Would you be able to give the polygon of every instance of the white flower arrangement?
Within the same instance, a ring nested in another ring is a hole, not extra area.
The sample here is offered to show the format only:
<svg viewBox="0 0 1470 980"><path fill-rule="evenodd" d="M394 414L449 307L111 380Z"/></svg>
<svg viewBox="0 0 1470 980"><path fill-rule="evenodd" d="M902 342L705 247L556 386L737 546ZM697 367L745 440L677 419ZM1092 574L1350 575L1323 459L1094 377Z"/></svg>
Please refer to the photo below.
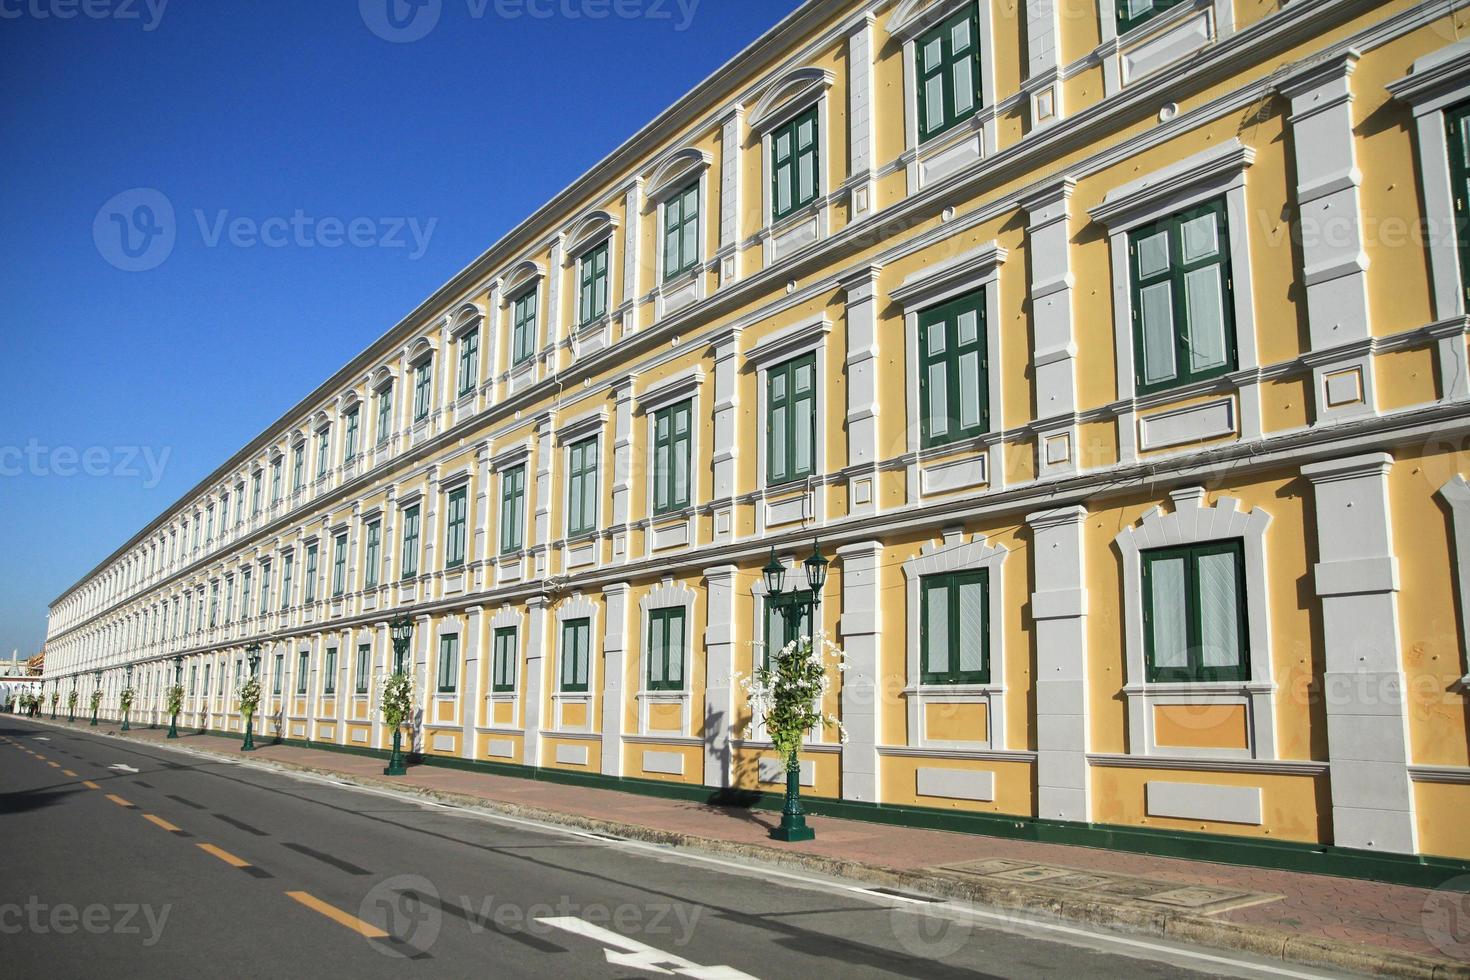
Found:
<svg viewBox="0 0 1470 980"><path fill-rule="evenodd" d="M103 697L103 692L99 689L95 689L90 696L90 703L91 707L94 711L99 707Z"/></svg>
<svg viewBox="0 0 1470 980"><path fill-rule="evenodd" d="M846 653L820 633L815 637L801 637L772 653L767 664L758 668L749 676L741 675L739 681L752 709L753 718L743 734L746 739L752 738L757 718L761 720L773 745L786 761L788 768L794 766L806 735L820 727L835 728L843 745L848 741L848 732L837 717L821 713L824 699L831 688L832 677L827 668L827 659L831 657L839 674L847 670Z"/></svg>
<svg viewBox="0 0 1470 980"><path fill-rule="evenodd" d="M128 686L121 691L119 695L119 703L123 712L130 710L136 695L134 687Z"/></svg>
<svg viewBox="0 0 1470 980"><path fill-rule="evenodd" d="M177 684L167 689L165 694L167 713L172 715L178 714L182 709L184 694L184 689L182 685ZM95 698L100 695L94 695Z"/></svg>
<svg viewBox="0 0 1470 980"><path fill-rule="evenodd" d="M379 687L379 704L385 724L396 730L411 717L414 705L413 681L407 672L397 672L381 677Z"/></svg>
<svg viewBox="0 0 1470 980"><path fill-rule="evenodd" d="M70 709L74 709L78 701L78 693L76 690L72 690L68 696L68 706Z"/></svg>
<svg viewBox="0 0 1470 980"><path fill-rule="evenodd" d="M258 709L261 698L261 686L258 680L252 676L243 681L235 693L236 699L240 713L247 718L253 717ZM180 695L183 689L178 688Z"/></svg>

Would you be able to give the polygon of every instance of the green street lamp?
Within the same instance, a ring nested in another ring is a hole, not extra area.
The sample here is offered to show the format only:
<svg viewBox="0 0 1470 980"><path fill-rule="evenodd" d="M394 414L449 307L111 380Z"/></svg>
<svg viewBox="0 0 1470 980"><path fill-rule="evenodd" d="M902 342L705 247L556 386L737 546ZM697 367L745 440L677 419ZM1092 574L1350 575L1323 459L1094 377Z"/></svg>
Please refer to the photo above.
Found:
<svg viewBox="0 0 1470 980"><path fill-rule="evenodd" d="M94 696L92 703L92 715L90 725L94 727L98 724L97 712L100 698ZM102 672L99 668L93 671L94 681L94 692L100 693L100 681L102 676Z"/></svg>
<svg viewBox="0 0 1470 980"><path fill-rule="evenodd" d="M123 723L121 729L122 733L130 731L130 725L129 720L131 703L123 707ZM124 692L131 690L131 680L134 668L132 663L128 663L125 668L125 679Z"/></svg>
<svg viewBox="0 0 1470 980"><path fill-rule="evenodd" d="M68 723L74 723L75 706L77 691L76 692L77 679L74 674L71 679L72 684L68 699Z"/></svg>
<svg viewBox="0 0 1470 980"><path fill-rule="evenodd" d="M394 656L394 675L403 674L405 667L405 660L411 642L413 626L411 619L405 614L398 617L390 625L390 633ZM401 750L401 722L393 727L391 756L383 774L390 776L401 776L406 774L406 766Z"/></svg>
<svg viewBox="0 0 1470 980"><path fill-rule="evenodd" d="M169 728L166 738L175 739L179 737L177 729L177 718L178 712L176 708L177 703L174 699L174 692L181 684L182 660L182 654L176 654L173 660L175 668L173 685L170 689L168 695L170 707L176 709L171 711L171 719Z"/></svg>
<svg viewBox="0 0 1470 980"><path fill-rule="evenodd" d="M785 798L780 825L770 831L771 838L785 842L800 842L814 839L816 833L806 823L800 799L800 765L798 756L794 753L788 762ZM804 562L811 599L813 625L819 622L818 613L822 589L825 584L829 562L821 553L818 543L814 540L812 553ZM779 600L784 593L785 569L777 557L773 546L767 565L762 570L769 600ZM800 621L804 611L800 601L777 602L790 631Z"/></svg>
<svg viewBox="0 0 1470 980"><path fill-rule="evenodd" d="M52 681L53 688L51 701L52 709L51 720L56 720L57 714L57 707L59 699L59 681Z"/></svg>
<svg viewBox="0 0 1470 980"><path fill-rule="evenodd" d="M261 647L259 643L254 643L247 647L246 653L250 670L249 679L254 681L261 656ZM253 739L253 721L254 707L246 715L246 726L241 751L246 752L256 751Z"/></svg>

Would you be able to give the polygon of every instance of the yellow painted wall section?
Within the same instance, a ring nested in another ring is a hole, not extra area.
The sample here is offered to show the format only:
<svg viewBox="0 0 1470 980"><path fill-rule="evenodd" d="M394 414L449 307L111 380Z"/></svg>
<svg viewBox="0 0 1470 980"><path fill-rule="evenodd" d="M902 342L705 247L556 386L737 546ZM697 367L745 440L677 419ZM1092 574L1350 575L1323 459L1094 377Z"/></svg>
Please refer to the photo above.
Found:
<svg viewBox="0 0 1470 980"><path fill-rule="evenodd" d="M1244 749L1249 746L1246 705L1200 704L1196 705L1159 705L1154 708L1155 742L1162 747Z"/></svg>
<svg viewBox="0 0 1470 980"><path fill-rule="evenodd" d="M925 704L925 732L930 739L961 742L967 741L976 742L986 741L988 735L987 708L986 704L944 703L932 703Z"/></svg>
<svg viewBox="0 0 1470 980"><path fill-rule="evenodd" d="M880 759L881 784L884 801L897 805L910 805L968 811L1030 815L1034 813L1033 768L1029 762L986 762L905 756L888 756ZM991 771L994 775L994 801L964 800L917 795L917 772L921 768Z"/></svg>
<svg viewBox="0 0 1470 980"><path fill-rule="evenodd" d="M1093 820L1098 823L1149 827L1164 830L1191 831L1307 842L1329 839L1330 799L1327 777L1263 774L1096 767L1092 768ZM1227 822L1147 816L1145 787L1148 782L1174 782L1215 785L1260 787L1262 794L1262 824L1258 826Z"/></svg>
<svg viewBox="0 0 1470 980"><path fill-rule="evenodd" d="M1458 784L1416 782L1413 787L1420 851L1425 854L1458 859L1470 859L1470 822L1464 818L1470 806L1470 785Z"/></svg>

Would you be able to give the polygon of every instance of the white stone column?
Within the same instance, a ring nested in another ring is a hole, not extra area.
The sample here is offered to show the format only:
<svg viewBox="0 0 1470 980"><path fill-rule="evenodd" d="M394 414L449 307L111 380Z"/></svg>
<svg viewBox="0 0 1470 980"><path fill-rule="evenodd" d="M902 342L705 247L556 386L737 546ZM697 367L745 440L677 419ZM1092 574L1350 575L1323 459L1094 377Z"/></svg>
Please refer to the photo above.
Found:
<svg viewBox="0 0 1470 980"><path fill-rule="evenodd" d="M878 307L878 279L882 266L874 264L843 281L842 286L846 296L847 437L848 443L847 475L849 508L852 515L872 514L878 509L878 464L880 453L878 442L879 380L877 311Z"/></svg>
<svg viewBox="0 0 1470 980"><path fill-rule="evenodd" d="M555 419L549 410L538 419L536 431L537 442L535 496L532 502L534 518L531 538L528 549L532 555L533 575L539 579L544 578L549 572L548 559L551 537L552 471L556 456L555 437Z"/></svg>
<svg viewBox="0 0 1470 980"><path fill-rule="evenodd" d="M720 228L717 261L719 272L719 288L725 288L741 277L740 234L741 202L741 150L745 128L743 107L737 104L721 119Z"/></svg>
<svg viewBox="0 0 1470 980"><path fill-rule="evenodd" d="M629 587L628 583L616 583L604 587L605 632L603 642L604 660L602 672L603 688L601 725L602 741L601 756L602 774L621 777L623 768L623 742L626 687L625 680L629 609L628 605Z"/></svg>
<svg viewBox="0 0 1470 980"><path fill-rule="evenodd" d="M433 694L430 687L429 660L436 639L433 618L427 614L420 614L414 617L415 622L412 645L409 656L413 682L418 704L418 713L411 731L411 737L405 750L422 754L426 748L425 725L431 721L434 708Z"/></svg>
<svg viewBox="0 0 1470 980"><path fill-rule="evenodd" d="M371 721L370 744L375 748L384 746L385 729L378 703L381 682L386 679L392 669L392 642L389 624L385 622L373 627L374 638L371 632L368 637L373 644L373 674L369 689L369 717Z"/></svg>
<svg viewBox="0 0 1470 980"><path fill-rule="evenodd" d="M841 644L847 655L848 667L842 678L841 700L842 722L848 733L848 742L842 751L842 799L876 803L880 801L877 746L880 739L881 666L880 662L881 592L880 580L883 548L879 541L865 541L842 546L837 551L842 571L842 614L839 627Z"/></svg>
<svg viewBox="0 0 1470 980"><path fill-rule="evenodd" d="M544 596L536 595L527 599L527 625L525 645L526 660L522 695L523 699L524 741L522 759L525 765L533 767L540 765L540 756L544 693L547 680L545 674L549 657L545 656L547 612L547 601Z"/></svg>
<svg viewBox="0 0 1470 980"><path fill-rule="evenodd" d="M1388 477L1394 458L1385 452L1303 465L1302 472L1314 485L1318 561L1312 577L1321 602L1325 659L1323 697L1327 715L1328 754L1333 813L1332 838L1337 846L1403 853L1417 852L1417 837L1408 764L1407 724L1396 595L1400 586L1391 525Z"/></svg>
<svg viewBox="0 0 1470 980"><path fill-rule="evenodd" d="M624 563L629 560L631 491L633 475L633 413L635 376L630 376L615 383L614 390L616 401L614 429L614 458L613 469L611 527L613 538L613 563Z"/></svg>
<svg viewBox="0 0 1470 980"><path fill-rule="evenodd" d="M855 223L867 217L877 208L874 157L876 134L876 119L874 111L874 73L873 69L875 16L868 12L848 36L848 78L849 96L848 115L850 154L848 179L851 221Z"/></svg>
<svg viewBox="0 0 1470 980"><path fill-rule="evenodd" d="M1037 423L1037 473L1043 477L1069 475L1078 472L1075 363L1077 352L1075 340L1072 295L1074 281L1070 268L1070 199L1076 184L1070 176L1054 180L1021 202L1027 214L1033 349L1031 356L1034 373L1035 408Z"/></svg>
<svg viewBox="0 0 1470 980"><path fill-rule="evenodd" d="M1312 66L1286 80L1280 90L1291 102L1290 120L1296 175L1295 204L1298 212L1311 354L1332 351L1330 358L1306 357L1313 367L1317 423L1375 412L1368 300L1366 271L1369 263L1363 239L1359 194L1362 176L1356 165L1350 78L1359 57L1356 50Z"/></svg>
<svg viewBox="0 0 1470 980"><path fill-rule="evenodd" d="M493 577L489 574L491 555L490 516L492 477L490 461L491 455L489 441L484 441L476 448L476 486L472 560L473 576L468 588L474 591L479 591L493 586Z"/></svg>
<svg viewBox="0 0 1470 980"><path fill-rule="evenodd" d="M1032 609L1036 642L1037 812L1042 819L1087 822L1090 818L1090 782L1086 755L1089 745L1087 698L1087 596L1084 584L1082 525L1086 518L1086 508L1076 506L1031 514L1026 519L1032 531L1033 580Z"/></svg>
<svg viewBox="0 0 1470 980"><path fill-rule="evenodd" d="M1058 51L1060 28L1057 0L1025 0L1026 79L1022 87L1029 97L1031 129L1035 131L1046 127L1063 117L1062 90ZM1104 13L1104 19L1110 19L1110 13Z"/></svg>
<svg viewBox="0 0 1470 980"><path fill-rule="evenodd" d="M421 538L423 543L422 560L418 570L420 579L427 580L418 597L420 601L432 597L435 591L431 583L436 579L439 566L436 557L440 535L438 521L440 510L440 495L439 490L440 466L434 463L429 469L422 505Z"/></svg>
<svg viewBox="0 0 1470 980"><path fill-rule="evenodd" d="M466 608L466 624L462 639L463 652L460 691L460 711L461 727L460 756L471 759L477 755L477 727L480 723L480 706L484 699L480 696L482 651L484 647L483 628L483 607L477 605Z"/></svg>
<svg viewBox="0 0 1470 980"><path fill-rule="evenodd" d="M716 339L713 346L714 358L712 477L713 541L717 543L731 542L735 536L735 514L737 486L737 466L739 453L738 386L740 330L733 329Z"/></svg>
<svg viewBox="0 0 1470 980"><path fill-rule="evenodd" d="M545 341L543 351L546 360L545 367L548 372L555 373L560 367L557 351L562 331L561 298L562 291L564 236L558 233L553 239L549 249L545 319Z"/></svg>
<svg viewBox="0 0 1470 980"><path fill-rule="evenodd" d="M735 735L732 697L735 666L734 648L735 642L734 610L736 566L723 565L703 570L706 584L707 622L704 638L706 657L705 709L703 722L704 758L704 785L726 789L733 783L733 752L731 743Z"/></svg>
<svg viewBox="0 0 1470 980"><path fill-rule="evenodd" d="M638 331L639 313L642 298L640 291L640 250L643 202L643 180L637 177L627 189L625 200L625 218L623 226L624 284L623 292L627 308L623 329L624 335Z"/></svg>

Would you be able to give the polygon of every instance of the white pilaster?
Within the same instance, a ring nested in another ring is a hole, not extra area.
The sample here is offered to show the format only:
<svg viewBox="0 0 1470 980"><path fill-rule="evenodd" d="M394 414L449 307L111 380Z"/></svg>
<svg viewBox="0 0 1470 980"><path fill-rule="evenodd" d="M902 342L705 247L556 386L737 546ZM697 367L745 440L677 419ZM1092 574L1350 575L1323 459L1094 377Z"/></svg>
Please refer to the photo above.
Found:
<svg viewBox="0 0 1470 980"><path fill-rule="evenodd" d="M1070 200L1076 182L1068 176L1050 182L1021 202L1028 217L1028 235L1033 347L1031 357L1033 367L1037 425L1037 472L1043 477L1069 475L1079 470L1075 365L1077 352L1074 328L1073 299L1074 280L1070 267Z"/></svg>
<svg viewBox="0 0 1470 980"><path fill-rule="evenodd" d="M483 700L480 694L482 652L484 648L483 629L483 607L477 605L466 608L466 628L462 636L463 658L461 678L460 705L461 732L460 755L465 758L473 758L477 755L476 736L476 727L479 723L480 707Z"/></svg>
<svg viewBox="0 0 1470 980"><path fill-rule="evenodd" d="M842 721L848 735L848 741L842 752L841 794L843 799L877 803L880 798L877 748L880 728L879 703L883 695L879 654L882 544L876 541L865 541L842 546L837 551L842 571L842 614L839 625L842 646L848 657L847 671L842 676L841 703Z"/></svg>
<svg viewBox="0 0 1470 980"><path fill-rule="evenodd" d="M633 469L633 412L635 376L630 375L615 384L614 389L616 401L611 527L613 538L613 563L622 563L628 560L630 532L630 505Z"/></svg>
<svg viewBox="0 0 1470 980"><path fill-rule="evenodd" d="M842 282L846 298L847 433L848 441L847 475L849 508L852 515L870 514L878 510L878 422L879 402L878 323L878 280L882 265L874 264Z"/></svg>
<svg viewBox="0 0 1470 980"><path fill-rule="evenodd" d="M713 539L716 543L732 541L735 535L735 500L737 489L737 465L739 452L738 417L739 330L731 330L715 341L714 348L712 477Z"/></svg>
<svg viewBox="0 0 1470 980"><path fill-rule="evenodd" d="M628 189L625 198L625 220L623 226L624 285L623 292L627 306L623 329L624 335L636 332L639 326L640 292L640 233L642 226L643 196L643 178L636 178Z"/></svg>
<svg viewBox="0 0 1470 980"><path fill-rule="evenodd" d="M603 645L604 654L602 671L603 689L601 726L602 740L601 756L602 774L610 776L622 776L625 699L625 666L628 631L628 602L629 584L615 583L604 588L605 630Z"/></svg>
<svg viewBox="0 0 1470 980"><path fill-rule="evenodd" d="M740 243L741 185L740 176L741 148L744 131L744 108L737 104L721 122L721 193L719 248L717 255L720 288L726 287L741 277Z"/></svg>
<svg viewBox="0 0 1470 980"><path fill-rule="evenodd" d="M704 785L725 788L732 784L733 756L731 749L734 720L732 698L734 675L734 607L736 566L724 565L704 570L706 584L707 626L705 633L706 669L705 715L703 720L704 746Z"/></svg>
<svg viewBox="0 0 1470 980"><path fill-rule="evenodd" d="M874 163L876 136L876 121L874 111L874 16L868 13L848 36L848 79L849 95L848 116L850 148L849 172L850 220L855 223L867 217L877 209Z"/></svg>
<svg viewBox="0 0 1470 980"><path fill-rule="evenodd" d="M1033 579L1032 611L1036 642L1037 814L1043 819L1085 822L1089 820L1088 726L1086 652L1087 595L1084 587L1082 526L1087 510L1078 506L1031 514L1026 519L1032 531Z"/></svg>
<svg viewBox="0 0 1470 980"><path fill-rule="evenodd" d="M540 752L543 727L543 706L547 664L545 653L547 609L547 599L537 594L527 599L527 621L523 694L524 741L522 759L525 766L534 767L540 765Z"/></svg>

